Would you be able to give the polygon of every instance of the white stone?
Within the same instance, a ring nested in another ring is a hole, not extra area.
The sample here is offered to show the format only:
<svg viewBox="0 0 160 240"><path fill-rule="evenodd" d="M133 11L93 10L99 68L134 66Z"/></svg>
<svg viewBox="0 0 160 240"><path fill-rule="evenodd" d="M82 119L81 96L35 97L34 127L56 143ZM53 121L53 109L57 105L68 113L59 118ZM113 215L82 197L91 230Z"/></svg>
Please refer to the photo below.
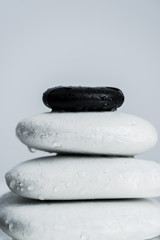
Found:
<svg viewBox="0 0 160 240"><path fill-rule="evenodd" d="M0 228L0 240L15 240L13 239L12 239L2 231L1 230Z"/></svg>
<svg viewBox="0 0 160 240"><path fill-rule="evenodd" d="M84 199L115 198L140 198L160 196L160 164L153 161L131 158L115 158L87 156L69 156L56 155L58 156L46 157L32 160L24 162L9 171L6 175L6 180L8 185L11 190L19 195L34 199L47 200ZM23 184L23 192L21 189L20 184ZM14 185L10 184L14 181Z"/></svg>
<svg viewBox="0 0 160 240"><path fill-rule="evenodd" d="M38 203L37 201L30 200L16 196L12 192L3 196L0 200L0 226L4 232L5 232L14 239L23 240L54 240L52 239L65 240L67 239L72 240L98 240L96 239L105 240L107 239L112 240L143 240L158 236L160 233L160 205L156 202L147 199L139 200L95 201L89 201L43 202ZM12 225L11 229L8 227Z"/></svg>
<svg viewBox="0 0 160 240"><path fill-rule="evenodd" d="M117 112L90 112L68 113L46 113L37 115L24 120L19 123L16 129L16 133L19 139L31 149L37 149L52 152L69 152L76 153L118 155L134 155L148 150L156 144L157 140L157 134L153 126L147 121L135 116L115 111Z"/></svg>

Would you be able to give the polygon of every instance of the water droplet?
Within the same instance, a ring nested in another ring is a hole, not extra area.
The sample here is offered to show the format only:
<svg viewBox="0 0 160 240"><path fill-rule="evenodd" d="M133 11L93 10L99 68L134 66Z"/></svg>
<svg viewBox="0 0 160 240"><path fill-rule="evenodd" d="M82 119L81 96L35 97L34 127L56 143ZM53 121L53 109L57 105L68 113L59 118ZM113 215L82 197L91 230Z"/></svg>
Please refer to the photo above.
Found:
<svg viewBox="0 0 160 240"><path fill-rule="evenodd" d="M107 100L107 98L108 97L104 96L102 97L101 98L102 102L103 101Z"/></svg>
<svg viewBox="0 0 160 240"><path fill-rule="evenodd" d="M100 181L103 180L103 177L99 175L97 178L99 182Z"/></svg>
<svg viewBox="0 0 160 240"><path fill-rule="evenodd" d="M87 194L87 190L83 190L79 193L81 193L81 195L86 195Z"/></svg>
<svg viewBox="0 0 160 240"><path fill-rule="evenodd" d="M78 172L77 174L80 178L85 177L86 177L87 173L86 175L86 172Z"/></svg>
<svg viewBox="0 0 160 240"><path fill-rule="evenodd" d="M71 187L71 183L67 182L69 183L66 183L66 187L68 188Z"/></svg>
<svg viewBox="0 0 160 240"><path fill-rule="evenodd" d="M9 185L11 189L14 189L15 187L16 182L15 181L11 181Z"/></svg>
<svg viewBox="0 0 160 240"><path fill-rule="evenodd" d="M28 136L28 131L24 130L23 132L22 130L22 136Z"/></svg>
<svg viewBox="0 0 160 240"><path fill-rule="evenodd" d="M65 227L61 225L54 225L53 229L54 227L54 230L59 231L61 231L65 229Z"/></svg>
<svg viewBox="0 0 160 240"><path fill-rule="evenodd" d="M88 240L89 238L87 234L83 233L82 233L80 237L81 240Z"/></svg>
<svg viewBox="0 0 160 240"><path fill-rule="evenodd" d="M34 189L33 186L28 186L27 189L28 191L32 191Z"/></svg>
<svg viewBox="0 0 160 240"><path fill-rule="evenodd" d="M132 122L127 125L131 126L136 126L138 124L136 122Z"/></svg>
<svg viewBox="0 0 160 240"><path fill-rule="evenodd" d="M24 184L22 183L18 184L22 187Z"/></svg>
<svg viewBox="0 0 160 240"><path fill-rule="evenodd" d="M62 147L61 146L61 144L59 143L54 142L53 145L53 147L58 148Z"/></svg>
<svg viewBox="0 0 160 240"><path fill-rule="evenodd" d="M47 138L47 135L41 135L41 139L43 139Z"/></svg>
<svg viewBox="0 0 160 240"><path fill-rule="evenodd" d="M107 192L110 188L110 185L108 184L107 185L106 183L105 188Z"/></svg>
<svg viewBox="0 0 160 240"><path fill-rule="evenodd" d="M9 231L12 232L13 230L13 223L10 223L9 226Z"/></svg>
<svg viewBox="0 0 160 240"><path fill-rule="evenodd" d="M6 225L10 224L9 223L9 219L6 219L5 222Z"/></svg>
<svg viewBox="0 0 160 240"><path fill-rule="evenodd" d="M43 201L45 199L43 195L39 195L38 198L38 199Z"/></svg>
<svg viewBox="0 0 160 240"><path fill-rule="evenodd" d="M20 190L22 193L24 190L23 186Z"/></svg>
<svg viewBox="0 0 160 240"><path fill-rule="evenodd" d="M28 150L32 153L35 153L36 151L36 149L29 147L28 146Z"/></svg>
<svg viewBox="0 0 160 240"><path fill-rule="evenodd" d="M61 215L61 220L66 220L66 215Z"/></svg>
<svg viewBox="0 0 160 240"><path fill-rule="evenodd" d="M55 188L54 186L53 191L56 192L58 191L56 186Z"/></svg>

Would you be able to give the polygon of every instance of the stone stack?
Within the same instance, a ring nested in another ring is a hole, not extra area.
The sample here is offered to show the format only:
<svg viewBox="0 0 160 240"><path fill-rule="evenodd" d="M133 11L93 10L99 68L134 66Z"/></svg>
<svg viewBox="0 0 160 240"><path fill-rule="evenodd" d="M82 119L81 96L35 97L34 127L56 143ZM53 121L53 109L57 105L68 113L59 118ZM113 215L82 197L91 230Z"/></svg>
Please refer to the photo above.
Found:
<svg viewBox="0 0 160 240"><path fill-rule="evenodd" d="M135 116L116 111L123 103L124 97L123 92L116 88L100 87L96 88L78 87L58 87L47 90L43 95L43 101L53 112L40 114L26 119L20 122L16 129L17 137L30 149L36 149L54 153L55 155L31 160L22 163L10 170L6 175L6 182L12 192L5 195L0 199L0 226L8 235L17 240L107 240L139 240L150 239L160 234L160 206L156 201L149 198L160 196L160 164L151 161L134 158L134 156L150 149L157 143L157 133L153 126L147 121Z"/></svg>

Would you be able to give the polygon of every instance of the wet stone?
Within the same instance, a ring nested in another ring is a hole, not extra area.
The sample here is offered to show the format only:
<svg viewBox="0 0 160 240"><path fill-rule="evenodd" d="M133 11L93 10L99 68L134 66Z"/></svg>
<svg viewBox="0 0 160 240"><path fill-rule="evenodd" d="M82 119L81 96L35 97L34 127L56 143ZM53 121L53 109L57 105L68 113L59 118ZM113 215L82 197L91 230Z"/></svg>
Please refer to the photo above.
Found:
<svg viewBox="0 0 160 240"><path fill-rule="evenodd" d="M43 97L43 101L46 106L52 109L52 111L60 111L75 112L96 111L114 111L122 105L124 101L124 96L121 90L117 88L107 87L53 87L55 88L51 88L44 92Z"/></svg>

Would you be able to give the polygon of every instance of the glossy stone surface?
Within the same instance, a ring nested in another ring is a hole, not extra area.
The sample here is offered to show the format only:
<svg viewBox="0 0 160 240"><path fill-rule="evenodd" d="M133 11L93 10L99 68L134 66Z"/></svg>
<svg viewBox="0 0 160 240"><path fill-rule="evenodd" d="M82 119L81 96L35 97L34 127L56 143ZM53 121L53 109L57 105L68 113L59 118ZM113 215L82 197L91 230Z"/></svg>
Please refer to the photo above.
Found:
<svg viewBox="0 0 160 240"><path fill-rule="evenodd" d="M121 90L116 88L106 87L72 87L54 87L56 88L51 88L44 92L43 97L43 101L46 106L50 108L54 111L77 111L75 112L84 111L113 111L120 107L123 104L124 100L124 96Z"/></svg>

